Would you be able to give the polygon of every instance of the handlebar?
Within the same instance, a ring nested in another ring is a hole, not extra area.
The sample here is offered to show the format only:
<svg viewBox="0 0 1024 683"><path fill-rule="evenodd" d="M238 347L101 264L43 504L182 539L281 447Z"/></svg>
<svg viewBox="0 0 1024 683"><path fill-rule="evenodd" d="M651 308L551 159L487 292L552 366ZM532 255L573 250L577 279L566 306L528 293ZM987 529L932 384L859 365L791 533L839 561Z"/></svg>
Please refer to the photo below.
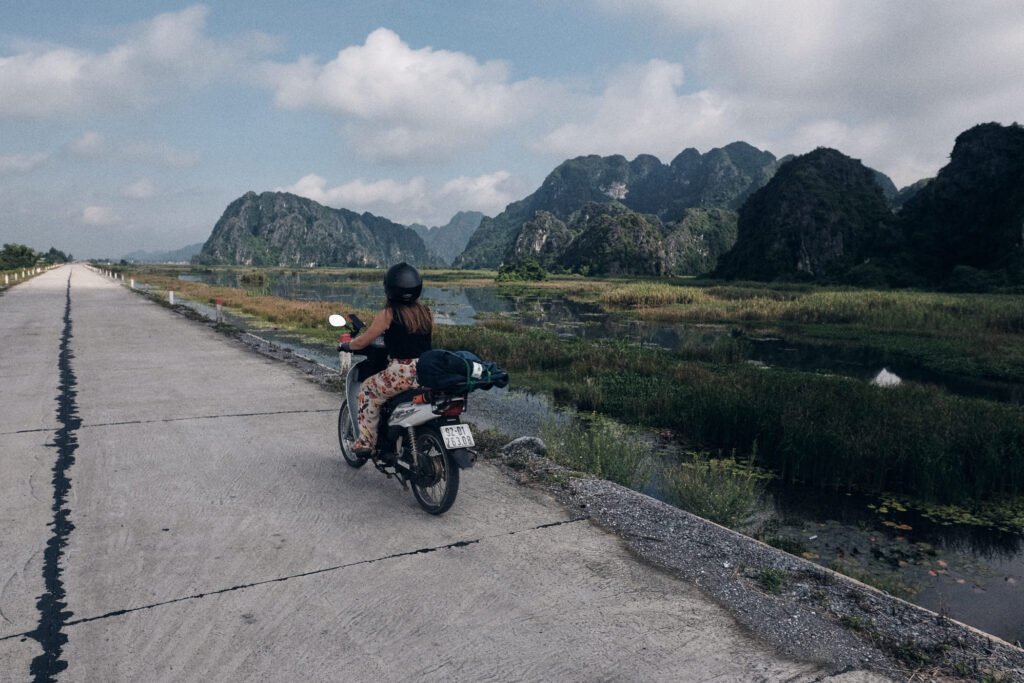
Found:
<svg viewBox="0 0 1024 683"><path fill-rule="evenodd" d="M366 347L357 351L350 348L344 348L350 344L350 342L345 342L337 346L337 351L344 351L354 353L361 353L370 350L376 350L383 351L385 347L383 335L376 338Z"/></svg>
<svg viewBox="0 0 1024 683"><path fill-rule="evenodd" d="M356 314L350 314L349 319L354 330L357 334L367 326L362 321Z"/></svg>

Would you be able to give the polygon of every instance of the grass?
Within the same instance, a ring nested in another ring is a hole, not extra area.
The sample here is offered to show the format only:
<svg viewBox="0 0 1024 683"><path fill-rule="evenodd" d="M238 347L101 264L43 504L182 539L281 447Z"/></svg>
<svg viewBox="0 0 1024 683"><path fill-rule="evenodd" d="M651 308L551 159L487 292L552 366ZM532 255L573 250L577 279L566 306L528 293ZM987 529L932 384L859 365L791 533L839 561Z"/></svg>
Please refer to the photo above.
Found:
<svg viewBox="0 0 1024 683"><path fill-rule="evenodd" d="M701 448L750 453L755 442L759 445L759 464L775 471L784 481L866 492L893 491L936 502L956 502L1024 492L1024 407L952 395L934 387L908 384L893 390L842 377L783 371L766 371L741 364L718 365L681 360L667 352L624 345L561 339L547 333L500 323L479 328L440 328L437 343L448 348L467 348L484 357L500 359L518 386L551 393L556 399L585 411L595 411L632 424L671 429Z"/></svg>
<svg viewBox="0 0 1024 683"><path fill-rule="evenodd" d="M775 568L763 568L758 575L758 583L768 592L776 595L781 594L786 578L786 571Z"/></svg>
<svg viewBox="0 0 1024 683"><path fill-rule="evenodd" d="M569 297L637 318L668 323L714 323L746 326L770 325L789 338L832 345L843 344L897 354L934 371L977 377L1024 382L1024 296L1003 294L958 294L912 291L877 291L759 283L711 284L684 280L675 282L605 282L603 287L593 287L567 293Z"/></svg>
<svg viewBox="0 0 1024 683"><path fill-rule="evenodd" d="M732 322L747 321L815 324L855 324L874 329L957 332L961 333L983 331L1016 334L1024 333L1024 298L1016 295L935 293L914 291L886 291L810 288L777 288L721 285L703 287L651 282L635 282L612 285L598 290L596 302L611 308L624 309L655 309L644 312L645 317L680 321L703 322Z"/></svg>
<svg viewBox="0 0 1024 683"><path fill-rule="evenodd" d="M653 450L640 434L610 420L592 415L586 423L548 423L543 426L543 438L549 450L547 455L553 460L569 468L589 473L634 489L639 489L648 479L653 469L654 457Z"/></svg>
<svg viewBox="0 0 1024 683"><path fill-rule="evenodd" d="M711 459L697 453L690 462L682 463L666 469L664 473L665 497L674 505L729 528L737 528L743 525L757 509L763 497L765 486L763 480L752 473L736 467L732 459Z"/></svg>

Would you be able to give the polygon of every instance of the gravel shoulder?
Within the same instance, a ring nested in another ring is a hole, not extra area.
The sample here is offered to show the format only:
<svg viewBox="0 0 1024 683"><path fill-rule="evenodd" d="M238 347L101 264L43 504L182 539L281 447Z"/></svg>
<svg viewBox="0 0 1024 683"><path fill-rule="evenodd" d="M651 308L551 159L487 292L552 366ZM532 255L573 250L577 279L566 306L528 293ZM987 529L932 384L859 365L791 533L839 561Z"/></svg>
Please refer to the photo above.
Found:
<svg viewBox="0 0 1024 683"><path fill-rule="evenodd" d="M528 439L506 444L496 441L481 448L481 455L522 485L550 494L575 513L585 515L595 524L617 535L638 560L687 580L733 614L746 629L787 656L821 665L834 674L822 680L852 682L884 679L930 681L1024 681L1024 651L993 636L930 611L627 488L565 469L545 458L540 440ZM544 400L524 394L478 392L471 397L472 415L466 418L480 427L508 435L539 434L539 425L524 406ZM339 384L338 372L249 333L218 324L219 330L256 352L299 368L325 390L336 391ZM207 326L215 323L180 305L174 310Z"/></svg>

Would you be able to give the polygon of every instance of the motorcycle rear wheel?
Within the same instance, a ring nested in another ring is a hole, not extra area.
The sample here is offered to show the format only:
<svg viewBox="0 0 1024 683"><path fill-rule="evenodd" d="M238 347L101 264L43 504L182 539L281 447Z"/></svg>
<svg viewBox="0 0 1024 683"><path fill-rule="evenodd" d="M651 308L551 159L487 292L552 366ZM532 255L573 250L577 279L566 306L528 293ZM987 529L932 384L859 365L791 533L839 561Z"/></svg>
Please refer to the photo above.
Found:
<svg viewBox="0 0 1024 683"><path fill-rule="evenodd" d="M343 456L347 464L354 468L360 468L367 462L367 458L355 455L353 447L356 437L356 431L351 419L351 414L346 401L342 401L338 417L338 435L340 448Z"/></svg>
<svg viewBox="0 0 1024 683"><path fill-rule="evenodd" d="M419 467L411 481L414 496L421 507L430 514L439 515L447 511L454 502L459 489L460 471L442 440L439 430L433 427L418 428L417 440Z"/></svg>

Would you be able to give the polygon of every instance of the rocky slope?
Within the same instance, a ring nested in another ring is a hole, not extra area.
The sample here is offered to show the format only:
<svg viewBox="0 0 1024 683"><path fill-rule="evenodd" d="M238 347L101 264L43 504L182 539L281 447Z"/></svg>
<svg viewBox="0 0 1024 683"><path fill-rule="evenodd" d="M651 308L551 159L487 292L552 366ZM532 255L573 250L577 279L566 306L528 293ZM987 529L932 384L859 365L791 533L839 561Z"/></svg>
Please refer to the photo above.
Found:
<svg viewBox="0 0 1024 683"><path fill-rule="evenodd" d="M984 273L993 283L1024 283L1024 127L1016 124L1010 126L988 123L973 127L957 137L949 162L934 179L907 200L900 213L900 227L906 259L912 269L930 282L942 283L956 274L961 280L967 269Z"/></svg>
<svg viewBox="0 0 1024 683"><path fill-rule="evenodd" d="M841 273L882 251L891 241L892 212L873 171L834 149L820 148L783 164L769 183L752 195L739 211L736 244L719 261L715 274L721 277L763 280L782 279L819 279Z"/></svg>
<svg viewBox="0 0 1024 683"><path fill-rule="evenodd" d="M525 225L543 212L562 222L573 221L573 215L589 204L619 204L632 212L655 217L665 225L671 225L685 218L691 208L736 210L751 193L765 184L775 171L779 161L771 153L759 150L743 142L736 142L703 154L694 149L683 150L668 166L651 155L642 155L630 162L618 155L609 157L587 156L565 161L551 173L535 193L508 206L505 211L493 218L485 218L463 252L455 261L457 267L493 267L514 256L515 246Z"/></svg>
<svg viewBox="0 0 1024 683"><path fill-rule="evenodd" d="M948 164L932 179L924 179L892 195L892 189L878 179L877 173L834 150L820 149L782 164L773 179L750 197L739 212L737 242L721 259L715 274L722 277L765 280L782 279L812 279L868 285L937 286L955 290L977 291L1024 285L1024 126L989 123L973 127L958 136Z"/></svg>
<svg viewBox="0 0 1024 683"><path fill-rule="evenodd" d="M722 209L687 209L679 221L665 226L656 216L632 211L618 202L604 203L590 202L563 221L546 211L540 211L522 227L511 252L510 261L534 259L548 270L563 270L594 275L614 275L631 274L660 276L703 273L713 268L719 256L733 244L736 234L736 213Z"/></svg>
<svg viewBox="0 0 1024 683"><path fill-rule="evenodd" d="M235 264L261 266L324 266L383 267L403 260L419 266L440 266L439 259L429 254L421 238L411 229L368 213L359 214L343 209L333 209L296 195L278 192L247 193L227 207L194 262L202 264Z"/></svg>

